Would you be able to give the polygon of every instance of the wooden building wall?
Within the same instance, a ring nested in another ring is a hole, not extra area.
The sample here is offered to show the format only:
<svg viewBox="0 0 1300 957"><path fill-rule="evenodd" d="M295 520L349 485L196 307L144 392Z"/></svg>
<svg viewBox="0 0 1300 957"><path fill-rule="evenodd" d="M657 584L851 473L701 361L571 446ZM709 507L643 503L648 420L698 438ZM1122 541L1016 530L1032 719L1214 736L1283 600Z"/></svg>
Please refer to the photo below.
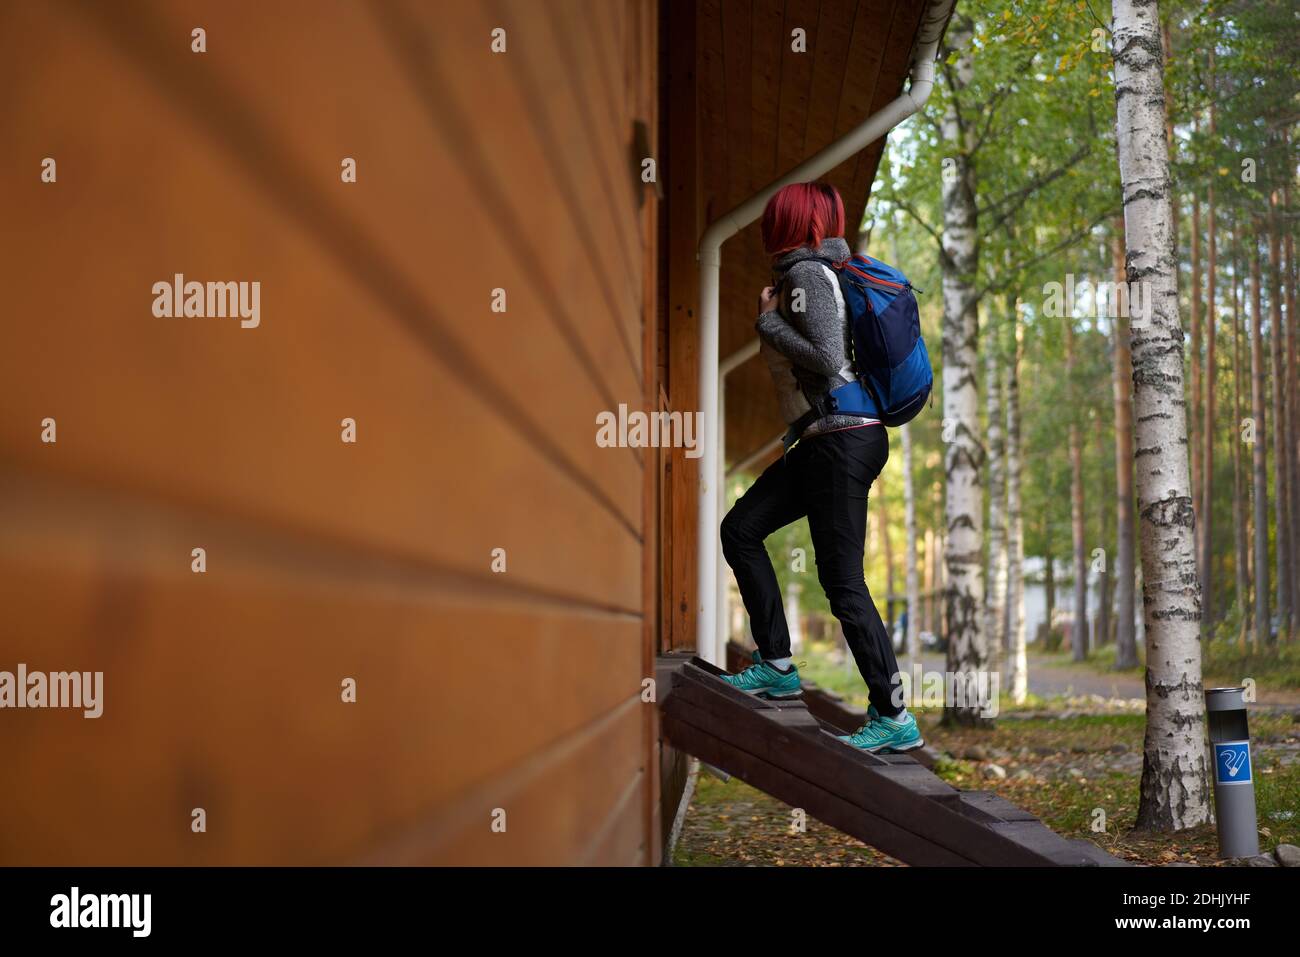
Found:
<svg viewBox="0 0 1300 957"><path fill-rule="evenodd" d="M643 121L652 153L658 137L657 6L649 0L534 2L59 2L0 5L0 179L6 295L0 374L0 669L104 671L104 716L92 721L70 711L0 710L0 864L654 863L660 807L653 707L640 700L657 634L659 455L596 446L596 413L658 401L657 200L634 180L634 122ZM190 280L261 282L261 326L215 318L155 318L150 287L181 272ZM342 158L356 158L358 183L340 182ZM342 418L357 420L357 443L341 442ZM57 160L57 183L40 181L43 158ZM506 53L489 50L494 27L506 28ZM206 29L207 53L191 52L193 28ZM206 548L207 572L191 572L193 548ZM45 417L57 420L57 443L40 441ZM206 810L207 832L191 832L192 809ZM357 680L356 704L341 701L343 679ZM507 312L490 311L495 288L507 290ZM506 810L506 832L491 830L494 808ZM496 548L505 549L506 573L490 570Z"/></svg>

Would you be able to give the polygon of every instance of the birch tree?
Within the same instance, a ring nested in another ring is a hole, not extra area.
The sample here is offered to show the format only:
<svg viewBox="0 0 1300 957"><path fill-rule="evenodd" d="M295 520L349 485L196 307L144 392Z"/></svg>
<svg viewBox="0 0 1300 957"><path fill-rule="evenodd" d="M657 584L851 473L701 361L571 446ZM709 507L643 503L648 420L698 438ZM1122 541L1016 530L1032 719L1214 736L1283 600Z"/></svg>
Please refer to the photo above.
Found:
<svg viewBox="0 0 1300 957"><path fill-rule="evenodd" d="M1114 0L1112 37L1117 121L1116 138L1125 225L1127 280L1142 289L1131 306L1137 489L1147 661L1147 701L1143 767L1137 825L1142 829L1179 830L1207 823L1210 813L1205 754L1205 722L1199 634L1200 597L1187 452L1187 420L1183 381L1183 335L1178 305L1168 146L1165 137L1165 96L1158 6L1153 0Z"/></svg>
<svg viewBox="0 0 1300 957"><path fill-rule="evenodd" d="M920 659L920 591L917 541L918 537L914 477L914 459L912 434L909 424L903 424L902 429L906 544L906 575L907 609L906 652L912 663Z"/></svg>
<svg viewBox="0 0 1300 957"><path fill-rule="evenodd" d="M936 242L943 302L942 414L946 497L939 535L944 561L942 589L949 672L966 675L987 669L991 656L987 602L993 585L987 581L985 528L986 438L980 431L982 389L976 379L987 371L979 356L978 310L987 295L1005 293L1027 277L1028 268L1080 243L1100 221L1113 214L1114 192L1086 193L1090 201L1099 197L1109 207L1093 215L1079 213L1078 188L1114 175L1114 166L1084 171L1088 161L1102 167L1103 152L1095 149L1097 125L1105 120L1101 102L1087 92L1104 80L1104 71L1089 50L1086 11L1058 0L1036 0L1023 16L975 4L951 22L940 67L943 81L902 152L910 154L873 194L879 202L901 209ZM1071 215L1057 218L1048 233L1057 244L1034 242L1044 203ZM947 719L970 723L978 713L949 710ZM1009 237L1022 230L1026 241L1012 242Z"/></svg>
<svg viewBox="0 0 1300 957"><path fill-rule="evenodd" d="M1021 338L1020 305L1013 296L1008 296L1008 310L1014 321L1005 363L1006 384L1005 393L1007 427L1006 432L1007 534L1008 571L1005 607L1008 648L1005 672L1009 696L1014 703L1023 704L1027 697L1027 661L1024 613L1024 540L1021 495L1021 434L1019 384L1019 369Z"/></svg>
<svg viewBox="0 0 1300 957"><path fill-rule="evenodd" d="M1122 219L1116 225L1113 238L1113 267L1117 293L1111 311L1115 313L1112 326L1114 342L1113 381L1115 413L1116 525L1117 533L1116 566L1117 592L1116 668L1125 669L1137 667L1135 623L1136 608L1135 587L1135 546L1133 468L1132 370L1127 295L1121 294L1127 283Z"/></svg>
<svg viewBox="0 0 1300 957"><path fill-rule="evenodd" d="M1005 643L1005 607L1008 566L1005 520L1006 503L1004 417L1002 397L1003 383L1000 342L1005 321L994 324L991 320L985 338L985 393L987 434L988 514L987 533L985 625L986 641L993 659L1001 658Z"/></svg>
<svg viewBox="0 0 1300 957"><path fill-rule="evenodd" d="M956 94L970 84L973 73L971 46L974 30L971 19L957 14L949 29L949 44L957 57L947 72L954 96L950 97L940 126L952 165L945 170L942 189L944 269L942 283L944 310L943 339L943 420L947 493L945 510L946 546L945 630L948 642L947 669L951 678L971 689L978 687L978 676L989 666L980 613L984 596L982 568L983 490L981 480L983 452L978 433L978 394L976 385L978 241L973 169L970 162L975 136L958 107ZM981 707L967 696L945 712L945 719L964 724L978 724Z"/></svg>

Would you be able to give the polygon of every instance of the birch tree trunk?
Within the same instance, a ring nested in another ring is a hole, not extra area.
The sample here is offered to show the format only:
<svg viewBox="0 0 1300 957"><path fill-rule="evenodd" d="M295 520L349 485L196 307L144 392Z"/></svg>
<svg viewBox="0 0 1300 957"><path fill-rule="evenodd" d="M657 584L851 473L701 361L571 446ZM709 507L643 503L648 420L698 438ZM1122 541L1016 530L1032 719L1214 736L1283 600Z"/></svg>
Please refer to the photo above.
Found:
<svg viewBox="0 0 1300 957"><path fill-rule="evenodd" d="M1183 340L1178 308L1175 247L1171 230L1171 194L1158 8L1154 0L1114 0L1113 35L1117 116L1116 135L1125 220L1128 281L1142 284L1138 308L1131 308L1138 513L1140 518L1147 673L1146 733L1137 827L1176 831L1208 822L1210 814L1205 747L1205 722L1199 634L1200 600L1194 541L1194 516L1188 476L1186 407L1183 386Z"/></svg>
<svg viewBox="0 0 1300 957"><path fill-rule="evenodd" d="M947 640L946 625L946 590L947 578L945 561L947 538L943 527L945 503L943 483L936 481L933 490L935 512L934 517L936 529L934 580L936 593L938 597L936 608L936 634Z"/></svg>
<svg viewBox="0 0 1300 957"><path fill-rule="evenodd" d="M1292 601L1291 590L1290 503L1288 453L1291 424L1285 396L1287 388L1283 374L1284 322L1282 308L1281 243L1276 214L1278 195L1275 190L1270 197L1269 228L1269 284L1271 364L1274 461L1274 514L1279 640L1289 641L1291 630Z"/></svg>
<svg viewBox="0 0 1300 957"><path fill-rule="evenodd" d="M988 463L988 513L986 573L985 640L993 661L1003 657L1006 589L1008 559L1006 541L1006 502L1004 416L1002 397L1001 340L1000 328L1004 322L995 327L991 322L985 336L985 378Z"/></svg>
<svg viewBox="0 0 1300 957"><path fill-rule="evenodd" d="M1017 704L1023 704L1027 696L1027 663L1024 606L1024 560L1023 527L1020 489L1021 467L1018 367L1021 336L1019 302L1009 302L1009 311L1014 323L1005 364L1006 382L1005 396L1007 424L1005 443L1007 499L1007 542L1008 568L1005 607L1007 638L1009 645L1006 660L1006 687L1011 700Z"/></svg>
<svg viewBox="0 0 1300 957"><path fill-rule="evenodd" d="M803 587L797 582L792 581L787 584L786 592L785 613L789 632L791 653L797 655L803 651L803 622L800 595Z"/></svg>
<svg viewBox="0 0 1300 957"><path fill-rule="evenodd" d="M909 424L903 424L902 429L906 543L906 572L907 608L906 651L912 664L920 660L920 591L917 546L917 521L913 470L914 466L912 438Z"/></svg>
<svg viewBox="0 0 1300 957"><path fill-rule="evenodd" d="M1068 429L1067 445L1071 471L1071 512L1074 616L1071 631L1072 659L1077 662L1086 660L1088 647L1087 622L1087 557L1084 500L1082 442L1077 418L1079 406L1075 392L1075 331L1072 316L1066 316L1065 357L1067 388L1067 404L1071 418Z"/></svg>
<svg viewBox="0 0 1300 957"><path fill-rule="evenodd" d="M942 533L944 514L943 482L936 481L931 488L931 504L932 512L931 521L934 532L930 552L931 562L932 616L932 633L942 638L946 637L945 628L943 556L945 539Z"/></svg>
<svg viewBox="0 0 1300 957"><path fill-rule="evenodd" d="M1267 528L1267 446L1264 395L1264 364L1262 334L1262 304L1261 269L1258 224L1251 234L1251 278L1253 317L1250 348L1251 362L1251 415L1253 422L1252 453L1253 475L1253 512L1255 651L1262 650L1270 642L1270 600Z"/></svg>
<svg viewBox="0 0 1300 957"><path fill-rule="evenodd" d="M1044 528L1044 581L1045 603L1045 623L1046 633L1049 637L1054 624L1056 601L1056 593L1054 543L1051 537L1051 522L1049 517L1044 516L1043 522Z"/></svg>
<svg viewBox="0 0 1300 957"><path fill-rule="evenodd" d="M955 706L945 709L944 721L967 725L980 724L981 703L972 699L980 675L987 668L988 656L982 633L983 574L982 561L983 497L981 483L982 450L978 438L978 393L976 388L978 241L973 167L971 161L972 136L956 106L957 97L970 83L974 72L970 48L973 32L972 20L958 14L949 29L950 47L958 53L951 72L954 88L941 124L942 137L953 161L954 175L945 176L942 189L943 221L943 393L946 491L945 616L949 680L959 682Z"/></svg>
<svg viewBox="0 0 1300 957"><path fill-rule="evenodd" d="M1133 472L1132 370L1127 295L1117 294L1114 322L1115 352L1113 375L1115 411L1115 442L1117 529L1116 569L1117 585L1116 667L1121 669L1134 668L1138 664L1136 648L1135 546ZM1126 270L1123 240L1123 219L1117 222L1113 241L1114 279L1117 289L1125 288Z"/></svg>
<svg viewBox="0 0 1300 957"><path fill-rule="evenodd" d="M935 536L932 528L928 528L925 532L924 539L924 579L923 586L925 594L925 630L933 634L938 634L935 621L935 591L934 568Z"/></svg>

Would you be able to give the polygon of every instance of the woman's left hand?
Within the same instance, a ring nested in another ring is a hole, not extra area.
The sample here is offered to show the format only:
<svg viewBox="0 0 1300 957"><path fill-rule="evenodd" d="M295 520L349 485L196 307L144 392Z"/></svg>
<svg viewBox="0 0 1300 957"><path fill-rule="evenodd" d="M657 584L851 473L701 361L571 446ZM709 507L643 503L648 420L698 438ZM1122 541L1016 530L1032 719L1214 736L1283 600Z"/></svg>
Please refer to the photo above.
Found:
<svg viewBox="0 0 1300 957"><path fill-rule="evenodd" d="M759 315L776 310L779 305L779 297L774 286L768 286L763 289L760 295L759 304Z"/></svg>

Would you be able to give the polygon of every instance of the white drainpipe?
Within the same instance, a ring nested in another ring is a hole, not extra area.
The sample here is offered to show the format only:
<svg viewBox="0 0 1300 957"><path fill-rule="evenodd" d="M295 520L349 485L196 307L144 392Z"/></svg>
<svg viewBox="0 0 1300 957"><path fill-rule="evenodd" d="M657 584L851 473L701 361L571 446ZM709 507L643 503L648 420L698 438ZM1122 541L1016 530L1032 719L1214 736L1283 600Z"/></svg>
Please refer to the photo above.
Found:
<svg viewBox="0 0 1300 957"><path fill-rule="evenodd" d="M720 397L719 322L721 244L760 217L768 200L779 189L791 183L815 180L873 143L921 109L932 91L938 45L956 0L931 0L923 16L907 91L865 121L719 218L706 229L700 242L700 330L699 369L702 455L699 464L697 598L696 633L697 654L713 664L722 662L726 623L721 620L726 601L719 601L719 590L725 581L719 544L719 515L726 498L723 474L725 451Z"/></svg>
<svg viewBox="0 0 1300 957"><path fill-rule="evenodd" d="M725 509L726 500L725 439L726 407L726 380L728 375L759 352L759 342L756 338L724 359L719 363L718 408L720 441L717 468L717 506L719 515ZM729 606L728 569L720 548L716 552L715 602L716 608L716 623L714 657L702 656L715 663L725 662L725 647L729 630Z"/></svg>

